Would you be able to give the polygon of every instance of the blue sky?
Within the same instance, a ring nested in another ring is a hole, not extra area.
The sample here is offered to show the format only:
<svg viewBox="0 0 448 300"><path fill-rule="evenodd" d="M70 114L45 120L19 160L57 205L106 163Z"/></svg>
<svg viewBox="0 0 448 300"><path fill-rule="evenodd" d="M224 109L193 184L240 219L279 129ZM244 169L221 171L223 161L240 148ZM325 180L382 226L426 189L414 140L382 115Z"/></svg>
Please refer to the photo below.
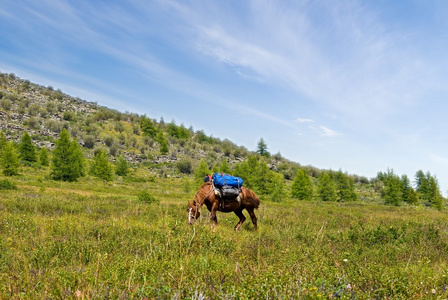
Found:
<svg viewBox="0 0 448 300"><path fill-rule="evenodd" d="M392 168L398 175L407 174L412 181L417 170L429 171L438 178L444 197L448 190L448 141L444 116L448 111L448 1L426 1L311 1L261 0L191 1L137 0L103 1L46 0L32 1L2 0L0 6L0 71L11 73L43 85L50 85L74 96L122 111L128 111L176 122L222 139L226 138L251 150L255 150L257 141L263 137L272 153L280 152L284 157L302 164L374 177L377 172Z"/></svg>

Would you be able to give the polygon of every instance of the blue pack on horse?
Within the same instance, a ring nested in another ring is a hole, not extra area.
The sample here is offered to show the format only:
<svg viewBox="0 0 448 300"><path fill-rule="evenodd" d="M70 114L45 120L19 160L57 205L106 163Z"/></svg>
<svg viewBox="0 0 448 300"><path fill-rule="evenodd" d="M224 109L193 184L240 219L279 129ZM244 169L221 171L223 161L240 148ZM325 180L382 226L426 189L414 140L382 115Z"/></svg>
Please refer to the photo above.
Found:
<svg viewBox="0 0 448 300"><path fill-rule="evenodd" d="M231 179L232 185L236 184L238 186L222 185L220 180L217 186L214 182L216 176L213 176L211 181L210 179L204 182L195 195L192 202L188 201L188 224L193 224L200 215L200 209L205 204L207 208L211 213L210 218L213 225L217 224L216 211L227 212L233 212L239 217L239 221L235 227L235 230L238 230L246 219L243 213L244 208L248 211L254 226L254 230L257 230L257 219L253 211L259 207L260 201L256 194L248 188L242 186L243 182L241 178ZM226 174L224 175L231 176Z"/></svg>

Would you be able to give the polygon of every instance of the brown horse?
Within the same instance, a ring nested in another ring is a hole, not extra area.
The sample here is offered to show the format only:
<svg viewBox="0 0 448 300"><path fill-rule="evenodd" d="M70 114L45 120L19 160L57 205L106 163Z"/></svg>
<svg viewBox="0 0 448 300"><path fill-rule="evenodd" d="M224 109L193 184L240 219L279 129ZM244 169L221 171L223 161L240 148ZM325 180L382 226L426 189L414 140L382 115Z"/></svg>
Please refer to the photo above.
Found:
<svg viewBox="0 0 448 300"><path fill-rule="evenodd" d="M238 223L235 227L235 230L239 230L241 226L246 219L242 212L245 208L250 216L256 232L257 228L257 219L253 210L259 208L260 201L256 194L248 188L242 187L241 192L236 200L232 201L226 201L222 200L218 193L215 193L215 189L212 182L205 182L199 189L195 195L192 202L188 201L188 224L190 225L194 223L196 219L198 219L200 215L200 210L204 203L210 212L211 212L210 217L213 227L217 222L216 211L227 212L234 212L240 219Z"/></svg>

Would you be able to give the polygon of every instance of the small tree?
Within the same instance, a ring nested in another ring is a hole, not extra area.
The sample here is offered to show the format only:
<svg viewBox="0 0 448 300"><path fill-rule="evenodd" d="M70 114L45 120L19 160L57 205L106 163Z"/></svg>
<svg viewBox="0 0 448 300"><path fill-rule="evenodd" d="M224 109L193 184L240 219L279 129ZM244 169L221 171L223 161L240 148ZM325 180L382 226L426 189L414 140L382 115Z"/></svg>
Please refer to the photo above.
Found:
<svg viewBox="0 0 448 300"><path fill-rule="evenodd" d="M344 202L345 201L354 201L358 199L358 196L355 191L355 186L353 178L343 173L340 169L335 175L335 179L337 186L338 201Z"/></svg>
<svg viewBox="0 0 448 300"><path fill-rule="evenodd" d="M140 123L140 127L143 133L143 135L148 136L152 138L156 137L157 133L157 129L153 121L145 115L141 117Z"/></svg>
<svg viewBox="0 0 448 300"><path fill-rule="evenodd" d="M271 201L276 202L280 202L284 200L287 196L286 187L284 182L284 178L282 174L274 173L273 174L270 191L271 189L270 197L271 195Z"/></svg>
<svg viewBox="0 0 448 300"><path fill-rule="evenodd" d="M1 152L1 157L0 161L3 171L2 171L5 176L10 176L17 175L20 164L18 156L15 148L12 143L13 142L7 142L3 147L2 151Z"/></svg>
<svg viewBox="0 0 448 300"><path fill-rule="evenodd" d="M120 176L127 176L127 175L129 172L129 165L125 158L122 156L121 156L116 160L115 167L115 173Z"/></svg>
<svg viewBox="0 0 448 300"><path fill-rule="evenodd" d="M311 178L308 175L305 169L299 169L293 181L291 188L291 194L292 198L303 200L311 200L312 198L313 190L313 186Z"/></svg>
<svg viewBox="0 0 448 300"><path fill-rule="evenodd" d="M45 147L41 149L39 153L39 161L42 166L49 166L49 150Z"/></svg>
<svg viewBox="0 0 448 300"><path fill-rule="evenodd" d="M83 156L82 151L79 145L76 141L72 141L65 127L61 132L58 139L55 143L55 148L53 152L51 167L52 171L51 174L54 180L72 181L76 181L80 177L84 176Z"/></svg>
<svg viewBox="0 0 448 300"><path fill-rule="evenodd" d="M326 172L322 172L320 176L319 177L318 190L318 194L321 200L326 201L336 201L337 199L336 184L332 177Z"/></svg>
<svg viewBox="0 0 448 300"><path fill-rule="evenodd" d="M19 149L20 159L26 164L32 163L37 161L36 149L32 142L30 135L25 131L23 135L22 136L21 141L19 144Z"/></svg>
<svg viewBox="0 0 448 300"><path fill-rule="evenodd" d="M100 178L104 181L111 181L113 177L112 174L112 167L109 161L109 158L107 154L106 150L98 150L95 155L94 158L93 163L91 167L91 173L95 176Z"/></svg>
<svg viewBox="0 0 448 300"><path fill-rule="evenodd" d="M263 156L269 157L270 155L269 151L268 153L268 148L266 143L263 138L261 138L258 143L257 146L257 153Z"/></svg>
<svg viewBox="0 0 448 300"><path fill-rule="evenodd" d="M163 131L159 131L156 138L160 145L160 153L164 155L168 153L169 149L168 145L166 141L165 135L164 135Z"/></svg>
<svg viewBox="0 0 448 300"><path fill-rule="evenodd" d="M205 176L209 175L210 171L204 159L201 159L199 164L196 168L194 172L194 176L197 181L202 180Z"/></svg>

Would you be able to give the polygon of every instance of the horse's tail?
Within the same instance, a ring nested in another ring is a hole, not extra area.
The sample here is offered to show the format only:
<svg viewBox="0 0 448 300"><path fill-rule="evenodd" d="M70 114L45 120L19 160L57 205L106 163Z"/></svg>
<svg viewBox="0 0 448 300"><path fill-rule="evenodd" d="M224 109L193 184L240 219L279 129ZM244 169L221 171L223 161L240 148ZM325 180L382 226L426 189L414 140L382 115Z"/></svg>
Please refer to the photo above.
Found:
<svg viewBox="0 0 448 300"><path fill-rule="evenodd" d="M256 209L259 207L260 203L260 201L257 195L251 190L245 187L242 187L242 191L244 202L247 202L247 205L249 205Z"/></svg>

